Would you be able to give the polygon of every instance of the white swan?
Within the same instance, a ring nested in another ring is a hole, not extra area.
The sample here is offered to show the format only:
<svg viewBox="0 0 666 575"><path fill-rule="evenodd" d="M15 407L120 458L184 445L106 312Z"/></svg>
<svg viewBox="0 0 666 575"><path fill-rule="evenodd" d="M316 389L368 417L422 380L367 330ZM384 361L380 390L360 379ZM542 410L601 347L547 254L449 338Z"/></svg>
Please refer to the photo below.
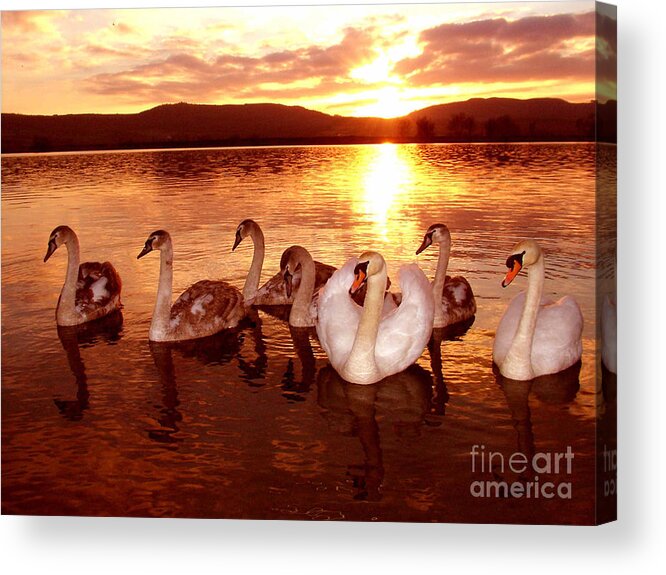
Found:
<svg viewBox="0 0 666 575"><path fill-rule="evenodd" d="M403 265L400 269L399 280L402 292L402 301L399 307L382 315L387 279L386 263L381 255L375 252L366 252L357 259L353 258L335 273L320 292L316 328L319 339L331 363L341 377L353 383L372 384L392 374L400 372L416 361L423 351L430 337L434 315L434 303L430 286L426 277L416 264ZM358 306L350 296L367 283L367 291L363 308Z"/></svg>
<svg viewBox="0 0 666 575"><path fill-rule="evenodd" d="M440 328L450 326L473 318L476 313L476 301L471 287L468 281L462 276L451 277L446 275L450 256L451 240L450 232L447 226L443 224L435 224L430 226L425 234L422 243L415 253L418 255L433 243L439 243L439 257L435 276L432 287L435 304L434 328Z"/></svg>
<svg viewBox="0 0 666 575"><path fill-rule="evenodd" d="M259 225L253 219L246 219L240 223L237 229L232 251L248 236L252 239L254 247L253 259L243 288L243 295L245 299L246 305L266 306L277 305L291 305L294 301L294 295L287 295L284 280L282 273L277 273L259 289L259 285L265 254L264 235ZM314 288L316 292L325 284L335 271L335 267L315 261L315 277ZM301 281L301 273L299 269L292 277L292 283L295 293Z"/></svg>
<svg viewBox="0 0 666 575"><path fill-rule="evenodd" d="M171 238L167 231L159 230L151 233L137 259L141 258L153 250L161 251L159 286L149 333L150 341L180 341L200 338L212 335L226 329L236 327L246 314L242 294L238 289L223 281L202 280L192 285L181 294L175 303L171 304L173 280L173 250Z"/></svg>
<svg viewBox="0 0 666 575"><path fill-rule="evenodd" d="M75 326L104 317L121 308L121 278L111 263L87 262L80 264L80 251L78 238L74 231L67 226L58 226L51 232L44 261L45 263L61 245L65 245L68 253L68 263L65 281L61 291L56 310L56 321L58 326Z"/></svg>
<svg viewBox="0 0 666 575"><path fill-rule="evenodd" d="M493 350L493 359L503 376L517 380L530 380L536 377L563 371L580 360L582 353L582 340L583 318L579 305L572 297L566 296L555 302L542 298L545 275L544 258L538 242L532 240L526 240L516 245L505 263L509 269L501 285L506 288L524 267L530 266L527 292L521 292L510 303L497 328Z"/></svg>

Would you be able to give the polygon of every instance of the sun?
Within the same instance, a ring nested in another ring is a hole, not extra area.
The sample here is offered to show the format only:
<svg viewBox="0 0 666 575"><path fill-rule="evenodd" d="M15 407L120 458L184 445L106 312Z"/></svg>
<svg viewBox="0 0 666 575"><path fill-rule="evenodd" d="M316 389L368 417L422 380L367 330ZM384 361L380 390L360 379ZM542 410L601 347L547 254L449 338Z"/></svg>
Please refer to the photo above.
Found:
<svg viewBox="0 0 666 575"><path fill-rule="evenodd" d="M359 99L364 102L354 110L353 116L369 116L387 118L399 117L414 110L413 104L407 96L408 88L403 77L396 73L395 68L396 64L403 59L416 56L421 53L421 49L416 38L408 37L402 43L389 46L384 49L377 50L375 59L354 69L350 73L351 78L368 86L368 91L363 93Z"/></svg>
<svg viewBox="0 0 666 575"><path fill-rule="evenodd" d="M392 118L400 117L406 115L414 110L414 104L406 98L407 94L399 86L388 86L368 93L368 99L373 102L360 106L354 110L354 116L360 117L365 116L369 117Z"/></svg>

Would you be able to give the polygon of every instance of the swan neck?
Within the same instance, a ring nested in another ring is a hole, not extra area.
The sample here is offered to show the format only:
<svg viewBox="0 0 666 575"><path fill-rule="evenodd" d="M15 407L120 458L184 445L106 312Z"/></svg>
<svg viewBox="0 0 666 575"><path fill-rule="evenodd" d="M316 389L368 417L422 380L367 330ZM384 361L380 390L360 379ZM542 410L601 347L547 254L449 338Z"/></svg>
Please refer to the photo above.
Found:
<svg viewBox="0 0 666 575"><path fill-rule="evenodd" d="M252 261L243 289L243 296L245 300L255 297L258 289L264 260L265 254L265 245L263 232L258 225L251 226L249 234L252 240L254 248Z"/></svg>
<svg viewBox="0 0 666 575"><path fill-rule="evenodd" d="M450 255L450 246L451 248L450 240L445 240L439 244L439 255L434 282L433 283L433 293L436 303L441 301L444 288Z"/></svg>
<svg viewBox="0 0 666 575"><path fill-rule="evenodd" d="M528 273L528 287L524 306L515 336L504 363L509 361L510 365L515 366L520 370L528 372L533 376L532 363L531 365L532 346L545 278L545 269L543 255L530 267Z"/></svg>
<svg viewBox="0 0 666 575"><path fill-rule="evenodd" d="M72 234L71 238L67 241L66 246L68 254L68 260L66 276L61 292L60 299L60 303L58 307L58 313L59 317L75 315L76 297L76 292L79 272L80 260L80 248L78 239L76 235Z"/></svg>
<svg viewBox="0 0 666 575"><path fill-rule="evenodd" d="M351 366L356 364L360 370L367 372L376 369L374 353L384 300L387 276L385 265L382 271L369 277L367 281L367 288L363 310L352 349L347 364Z"/></svg>
<svg viewBox="0 0 666 575"><path fill-rule="evenodd" d="M289 324L293 326L308 326L312 324L310 317L310 307L314 291L315 283L315 263L310 255L299 250L297 253L297 261L301 268L301 280L294 296L294 301L290 313Z"/></svg>
<svg viewBox="0 0 666 575"><path fill-rule="evenodd" d="M169 329L171 305L173 282L173 248L170 238L160 252L160 272L157 296L151 324L150 333L153 339L162 339Z"/></svg>

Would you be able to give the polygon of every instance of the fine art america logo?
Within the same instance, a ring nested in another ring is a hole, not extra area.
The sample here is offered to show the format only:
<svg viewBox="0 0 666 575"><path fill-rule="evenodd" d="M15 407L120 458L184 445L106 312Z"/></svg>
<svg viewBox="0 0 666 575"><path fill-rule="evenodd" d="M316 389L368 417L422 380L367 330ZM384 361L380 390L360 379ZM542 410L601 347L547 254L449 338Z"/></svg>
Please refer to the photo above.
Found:
<svg viewBox="0 0 666 575"><path fill-rule="evenodd" d="M571 479L573 468L574 453L569 445L564 452L538 452L529 456L522 452L515 452L507 457L501 452L486 451L485 445L474 444L470 452L472 476L493 474L494 480L480 479L473 480L470 485L470 494L476 498L539 498L550 499L555 498L572 499L572 484ZM514 481L503 479L508 472L517 475Z"/></svg>

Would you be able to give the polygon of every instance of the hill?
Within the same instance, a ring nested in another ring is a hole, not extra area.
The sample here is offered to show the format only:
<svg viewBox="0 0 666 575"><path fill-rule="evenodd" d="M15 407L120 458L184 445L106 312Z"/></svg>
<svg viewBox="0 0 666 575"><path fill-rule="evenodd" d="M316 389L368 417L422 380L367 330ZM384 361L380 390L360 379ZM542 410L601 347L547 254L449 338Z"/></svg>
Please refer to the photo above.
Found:
<svg viewBox="0 0 666 575"><path fill-rule="evenodd" d="M2 153L168 147L281 144L359 143L383 141L483 141L522 140L592 140L594 133L595 103L575 104L556 99L536 99L526 100L490 98L432 106L397 119L346 117L326 114L301 107L275 104L207 105L179 103L162 105L136 114L81 114L45 116L2 113Z"/></svg>

